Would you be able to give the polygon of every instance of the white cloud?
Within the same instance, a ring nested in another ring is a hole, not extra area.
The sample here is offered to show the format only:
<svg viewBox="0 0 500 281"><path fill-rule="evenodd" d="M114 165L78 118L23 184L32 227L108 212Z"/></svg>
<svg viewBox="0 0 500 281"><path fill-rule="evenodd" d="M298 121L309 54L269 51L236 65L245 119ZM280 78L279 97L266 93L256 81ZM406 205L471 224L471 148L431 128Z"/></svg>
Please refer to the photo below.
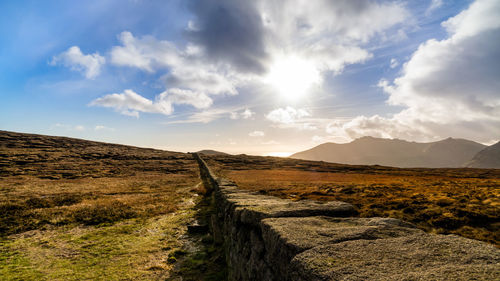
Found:
<svg viewBox="0 0 500 281"><path fill-rule="evenodd" d="M266 117L269 120L274 123L290 124L294 123L299 119L303 117L310 116L309 112L307 110L303 109L296 109L292 107L288 106L285 108L279 108L272 111L267 114Z"/></svg>
<svg viewBox="0 0 500 281"><path fill-rule="evenodd" d="M249 109L248 108L244 110L241 114L241 115L243 119L248 119L252 117L254 114L255 116L255 112L253 112Z"/></svg>
<svg viewBox="0 0 500 281"><path fill-rule="evenodd" d="M141 38L134 37L132 33L125 31L120 34L119 39L123 46L114 46L111 51L111 60L114 65L134 67L149 72L155 72L160 69L168 69L169 71L163 78L168 89L173 88L178 88L190 90L196 92L201 92L207 95L227 94L232 95L237 94L236 87L237 82L235 77L228 73L225 66L211 64L204 62L202 49L199 46L188 44L184 50L178 49L171 41L159 40L151 36L145 36Z"/></svg>
<svg viewBox="0 0 500 281"><path fill-rule="evenodd" d="M246 108L245 110L238 112L240 111L235 111L230 113L230 119L236 120L241 118L244 119L248 119L252 118L255 114L256 113L250 110L251 109Z"/></svg>
<svg viewBox="0 0 500 281"><path fill-rule="evenodd" d="M76 125L76 126L59 123L57 123L53 125L53 127L60 128L70 131L85 131L85 127L82 125Z"/></svg>
<svg viewBox="0 0 500 281"><path fill-rule="evenodd" d="M328 136L321 136L315 135L311 138L311 142L314 144L319 144L327 142L344 143L350 142L352 139L352 138L345 136L341 135L337 135L333 136L332 135Z"/></svg>
<svg viewBox="0 0 500 281"><path fill-rule="evenodd" d="M96 131L115 131L115 129L113 128L107 127L103 125L96 125L94 129Z"/></svg>
<svg viewBox="0 0 500 281"><path fill-rule="evenodd" d="M156 96L154 101L147 99L131 90L130 89L126 90L122 93L117 93L106 95L95 100L90 103L91 106L98 106L112 108L124 115L132 116L138 118L139 116L139 112L156 113L167 115L173 114L173 104L184 104L191 105L196 108L200 109L209 107L212 103L212 101L209 97L202 93L174 88L166 91Z"/></svg>
<svg viewBox="0 0 500 281"><path fill-rule="evenodd" d="M390 68L396 68L399 64L398 60L394 58L391 58L390 63Z"/></svg>
<svg viewBox="0 0 500 281"><path fill-rule="evenodd" d="M105 58L101 56L97 53L84 55L78 46L73 46L66 51L52 58L51 65L56 65L61 64L69 68L74 71L78 71L82 73L85 77L89 79L93 79L99 75L102 66L105 62Z"/></svg>
<svg viewBox="0 0 500 281"><path fill-rule="evenodd" d="M137 39L129 31L123 31L118 37L123 46L116 46L111 49L111 62L116 65L134 67L153 73L155 68L178 64L180 59L178 50L171 42L165 41L159 41L151 36L146 36L141 39Z"/></svg>
<svg viewBox="0 0 500 281"><path fill-rule="evenodd" d="M308 118L312 115L307 110L303 109L296 109L292 107L288 106L285 108L279 108L274 110L270 112L266 115L266 119L274 123L276 127L284 129L292 129L290 128L301 130L317 130L319 125L322 125L323 119Z"/></svg>
<svg viewBox="0 0 500 281"><path fill-rule="evenodd" d="M218 119L223 118L228 116L232 116L233 112L231 110L223 109L209 109L203 111L192 114L186 119L166 122L165 124L177 124L200 123L208 123Z"/></svg>
<svg viewBox="0 0 500 281"><path fill-rule="evenodd" d="M403 75L395 80L392 85L386 84L382 86L386 92L390 94L389 104L406 106L408 109L400 113L398 117L414 119L441 124L449 124L473 121L491 121L500 122L500 97L497 92L500 87L500 69L497 62L500 61L500 40L493 38L500 38L500 2L493 0L481 0L475 2L466 10L443 23L450 33L450 37L442 41L430 40L420 46L403 68Z"/></svg>
<svg viewBox="0 0 500 281"><path fill-rule="evenodd" d="M389 94L388 104L405 107L402 111L388 118L375 115L371 117L360 116L350 121L330 126L329 133L353 138L365 135L420 140L427 140L452 136L472 139L482 142L490 142L492 136L500 135L500 96L497 91L500 87L500 69L497 64L500 59L500 18L500 2L493 0L477 0L467 9L441 24L449 31L449 37L440 41L432 39L420 45L403 67L402 75L391 82L382 79L378 85Z"/></svg>
<svg viewBox="0 0 500 281"><path fill-rule="evenodd" d="M172 108L168 106L166 107L160 107L151 100L145 98L131 90L127 89L122 93L117 93L109 94L94 100L89 104L92 106L99 106L104 107L113 108L122 114L139 118L139 112L160 113L167 115L172 114Z"/></svg>
<svg viewBox="0 0 500 281"><path fill-rule="evenodd" d="M250 132L248 135L251 137L261 137L265 136L265 133L262 131L252 131L254 132Z"/></svg>
<svg viewBox="0 0 500 281"><path fill-rule="evenodd" d="M364 136L370 136L382 138L395 138L415 140L415 139L428 140L432 138L430 133L424 126L420 125L416 122L412 122L406 123L395 118L387 118L376 115L370 117L360 116L347 121L345 120L334 120L327 126L326 131L333 136L350 140Z"/></svg>
<svg viewBox="0 0 500 281"><path fill-rule="evenodd" d="M337 35L337 39L347 42L352 42L353 40L365 42L378 33L382 33L387 29L397 24L402 22L409 17L409 13L402 4L397 2L355 1L346 0L342 1L316 0L318 1L296 0L291 0L284 4L282 3L278 4L274 1L260 1L260 10L263 15L265 26L279 36L276 40L288 44L292 41L300 42L304 37L315 38L321 37L325 35Z"/></svg>
<svg viewBox="0 0 500 281"><path fill-rule="evenodd" d="M443 5L443 0L431 0L430 3L430 4L425 13L427 16L431 14L433 11L439 8Z"/></svg>
<svg viewBox="0 0 500 281"><path fill-rule="evenodd" d="M157 96L156 101L157 103L170 104L182 104L191 105L198 109L204 109L210 107L213 103L212 99L205 94L201 92L195 92L190 90L186 90L175 88L171 88Z"/></svg>
<svg viewBox="0 0 500 281"><path fill-rule="evenodd" d="M401 3L381 3L374 1L338 1L334 3L327 0L310 1L302 0L291 0L283 5L270 1L238 2L231 1L207 2L193 9L194 19L189 21L186 28L187 42L182 48L170 41L159 40L152 36L135 37L131 32L125 31L118 36L120 45L113 47L110 52L111 61L114 65L136 68L149 73L165 72L162 78L165 84L165 92L157 96L154 101L127 93L108 95L95 100L92 104L113 108L123 114L139 117L139 112L158 113L168 115L172 113L174 104L190 104L197 108L208 108L212 103L211 95L236 95L241 87L259 87L263 85L272 86L265 78L265 74L274 66L294 58L307 62L310 67L306 74L312 74L309 83L303 83L304 77L301 72L302 81L293 89L303 87L304 92L313 89L307 85L321 86L323 81L322 77L327 71L338 75L347 64L361 63L371 58L372 54L363 48L365 43L377 34L383 34L390 29L407 21L409 14ZM248 109L243 112L231 113L230 119L251 119L255 113ZM220 29L218 22L235 23L231 31L211 29ZM249 20L243 25L238 25L239 19L234 20L234 15L239 15ZM214 8L228 10L214 18L211 12ZM312 124L302 123L303 129L316 129ZM187 121L198 119L200 113ZM207 120L212 118L203 118L199 120ZM284 112L289 115L294 113Z"/></svg>

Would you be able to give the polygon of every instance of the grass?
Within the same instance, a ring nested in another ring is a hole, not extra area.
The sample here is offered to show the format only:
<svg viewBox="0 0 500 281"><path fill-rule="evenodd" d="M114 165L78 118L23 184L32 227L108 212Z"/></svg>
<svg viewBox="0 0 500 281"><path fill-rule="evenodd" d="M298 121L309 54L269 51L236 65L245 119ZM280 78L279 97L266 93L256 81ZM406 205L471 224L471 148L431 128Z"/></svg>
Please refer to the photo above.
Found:
<svg viewBox="0 0 500 281"><path fill-rule="evenodd" d="M3 195L5 201L14 202L9 204L19 206L16 211L10 213L10 220L3 220L3 228L10 233L3 236L0 248L0 280L160 280L168 277L173 265L166 261L172 249L180 248L184 244L182 236L186 234L186 224L193 219L196 212L192 189L198 179L184 176L175 177L162 175L145 175L129 178L101 179L92 183L81 179L76 182L49 182L42 180L33 179L17 185L17 189ZM71 204L60 205L53 203L65 189L77 192L79 200L73 200ZM26 200L20 195L29 190L33 193ZM47 192L47 185L52 187L52 191ZM45 198L46 200L31 200L34 198Z"/></svg>
<svg viewBox="0 0 500 281"><path fill-rule="evenodd" d="M64 138L13 133L0 131L0 229L0 280L163 280L174 277L184 258L177 255L181 251L186 251L188 256L204 249L190 240L186 226L195 219L200 198L196 192L200 182L197 164L190 155L186 154L100 143ZM175 261L167 261L170 256L177 256Z"/></svg>
<svg viewBox="0 0 500 281"><path fill-rule="evenodd" d="M132 218L145 218L170 213L176 211L179 199L188 196L189 188L193 187L199 180L193 175L164 175L157 173L144 173L140 175L124 177L91 179L57 180L41 179L29 176L4 178L0 182L3 191L0 197L0 211L4 214L0 219L0 233L7 235L35 229L72 224L96 225L104 223L110 223Z"/></svg>
<svg viewBox="0 0 500 281"><path fill-rule="evenodd" d="M120 222L113 225L98 227L94 226L64 227L51 230L27 232L2 242L1 261L7 265L0 270L1 280L159 280L166 278L172 265L166 262L170 250L183 246L179 238L182 233L182 226L187 218L192 217L192 211L172 215L156 217L145 220L133 219Z"/></svg>

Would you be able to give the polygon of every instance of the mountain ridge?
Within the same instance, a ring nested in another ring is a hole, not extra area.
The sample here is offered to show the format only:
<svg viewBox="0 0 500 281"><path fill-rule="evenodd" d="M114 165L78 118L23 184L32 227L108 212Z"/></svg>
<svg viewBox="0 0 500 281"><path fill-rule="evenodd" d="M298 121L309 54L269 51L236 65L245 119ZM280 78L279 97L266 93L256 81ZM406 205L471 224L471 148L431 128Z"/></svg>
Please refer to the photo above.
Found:
<svg viewBox="0 0 500 281"><path fill-rule="evenodd" d="M466 167L473 168L493 168L500 169L500 141L497 143L487 147L477 153L466 165Z"/></svg>
<svg viewBox="0 0 500 281"><path fill-rule="evenodd" d="M379 165L399 167L423 167L434 168L447 167L452 168L463 167L479 152L488 146L472 141L464 139L447 138L439 141L425 143L413 142L397 139L392 139L378 138L366 136L356 139L349 143L339 144L330 142L321 144L308 150L293 154L289 157L300 159L322 161L346 164L363 165Z"/></svg>

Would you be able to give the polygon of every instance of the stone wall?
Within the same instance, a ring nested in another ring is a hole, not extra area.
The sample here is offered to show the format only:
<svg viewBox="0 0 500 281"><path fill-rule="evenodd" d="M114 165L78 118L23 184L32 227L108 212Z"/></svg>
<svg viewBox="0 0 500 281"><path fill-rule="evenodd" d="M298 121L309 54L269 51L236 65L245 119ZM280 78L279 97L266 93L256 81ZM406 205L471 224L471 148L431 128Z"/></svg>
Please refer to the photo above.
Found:
<svg viewBox="0 0 500 281"><path fill-rule="evenodd" d="M352 205L342 202L291 201L238 189L234 182L216 177L207 165L198 155L194 154L200 165L200 174L207 188L211 190L212 204L214 208L210 228L215 241L223 245L229 270L229 280L443 280L500 280L500 250L489 244L452 235L439 235L427 234L408 223L389 218L357 218L355 210Z"/></svg>

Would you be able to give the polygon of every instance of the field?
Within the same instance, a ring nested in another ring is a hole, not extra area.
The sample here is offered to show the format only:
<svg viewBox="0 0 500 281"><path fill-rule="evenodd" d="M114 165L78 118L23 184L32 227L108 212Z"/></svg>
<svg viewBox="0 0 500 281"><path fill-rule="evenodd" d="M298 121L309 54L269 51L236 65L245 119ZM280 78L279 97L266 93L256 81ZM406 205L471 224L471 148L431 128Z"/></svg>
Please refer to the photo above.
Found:
<svg viewBox="0 0 500 281"><path fill-rule="evenodd" d="M221 247L215 247L203 224L210 211L199 175L198 165L190 154L163 151L65 138L13 133L0 131L0 257L0 280L224 280L225 271ZM452 233L488 242L499 246L500 170L470 169L401 169L377 166L353 166L282 158L220 155L202 156L217 174L232 179L242 188L290 199L339 200L352 203L362 217L382 216L399 218L408 221L429 232Z"/></svg>
<svg viewBox="0 0 500 281"><path fill-rule="evenodd" d="M208 265L207 252L213 253L210 244L200 242L205 237L190 235L187 231L187 225L195 222L200 213L203 198L197 194L203 191L198 173L198 167L191 155L71 139L0 132L0 247L0 280L179 280L180 276L185 280L196 280L202 274L208 277L220 274L213 264Z"/></svg>
<svg viewBox="0 0 500 281"><path fill-rule="evenodd" d="M403 169L375 166L353 166L289 159L242 156L206 156L209 164L214 168L215 172L236 182L240 188L257 191L261 193L297 200L309 199L325 201L338 200L354 204L361 217L371 217L375 216L399 218L412 223L429 232L447 234L456 234L466 237L480 240L500 246L500 170L470 169Z"/></svg>

